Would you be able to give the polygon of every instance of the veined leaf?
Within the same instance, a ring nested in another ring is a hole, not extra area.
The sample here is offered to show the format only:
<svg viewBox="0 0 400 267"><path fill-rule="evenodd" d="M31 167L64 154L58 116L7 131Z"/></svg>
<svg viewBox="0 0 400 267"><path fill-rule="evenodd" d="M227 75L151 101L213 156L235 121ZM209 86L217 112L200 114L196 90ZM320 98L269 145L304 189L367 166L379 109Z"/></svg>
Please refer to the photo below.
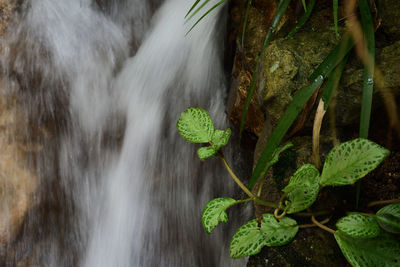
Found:
<svg viewBox="0 0 400 267"><path fill-rule="evenodd" d="M391 153L386 149L371 141L362 138L358 138L341 144L330 151L325 161L320 181L321 186L328 186L326 185L337 186L352 184L363 177L368 173L374 169Z"/></svg>
<svg viewBox="0 0 400 267"><path fill-rule="evenodd" d="M203 160L213 156L217 153L217 151L214 146L208 146L206 147L201 147L197 150L197 154L201 161L202 160Z"/></svg>
<svg viewBox="0 0 400 267"><path fill-rule="evenodd" d="M210 116L204 109L200 108L189 108L181 114L179 119L177 123L177 128L181 136L186 140L193 143L206 143L211 142L214 131L214 128L212 120Z"/></svg>
<svg viewBox="0 0 400 267"><path fill-rule="evenodd" d="M233 237L230 246L230 254L232 258L237 258L254 255L260 252L263 246L280 246L289 243L295 236L297 234L298 228L297 222L291 218L285 217L278 221L277 221L272 214L263 214L263 219L261 222L261 227L258 226L257 218L252 220L240 227Z"/></svg>
<svg viewBox="0 0 400 267"><path fill-rule="evenodd" d="M296 221L288 217L284 217L278 221L275 219L274 215L270 214L263 214L263 219L261 222L261 227L260 229L265 238L265 245L270 246L280 246L288 244L294 238L298 231L298 226Z"/></svg>
<svg viewBox="0 0 400 267"><path fill-rule="evenodd" d="M296 213L305 209L311 206L315 201L318 195L320 186L319 185L319 171L314 165L310 164L306 164L299 168L291 178L288 185L281 191L286 192L288 200L287 204L289 207L287 211L288 214Z"/></svg>
<svg viewBox="0 0 400 267"><path fill-rule="evenodd" d="M386 231L397 234L400 234L400 203L395 203L386 206L379 210L376 215L379 225Z"/></svg>
<svg viewBox="0 0 400 267"><path fill-rule="evenodd" d="M266 245L266 239L260 230L258 226L257 219L253 219L240 227L233 237L230 244L230 254L232 258L237 258L249 256L254 255L260 252L262 248Z"/></svg>
<svg viewBox="0 0 400 267"><path fill-rule="evenodd" d="M215 131L212 137L211 141L213 145L214 146L218 149L217 150L221 147L227 145L229 139L231 134L231 130L229 128L224 131L225 130L215 130Z"/></svg>
<svg viewBox="0 0 400 267"><path fill-rule="evenodd" d="M400 242L389 234L382 232L378 237L372 238L353 238L340 231L336 231L334 235L337 242L342 252L349 263L353 266L389 266L400 266Z"/></svg>
<svg viewBox="0 0 400 267"><path fill-rule="evenodd" d="M208 234L211 234L212 230L220 223L218 222L228 222L228 217L225 211L228 208L234 204L237 201L231 198L216 198L207 203L203 211L202 216L202 223L203 227Z"/></svg>
<svg viewBox="0 0 400 267"><path fill-rule="evenodd" d="M336 225L339 230L344 233L351 237L356 238L373 238L378 236L380 232L380 228L374 216L368 216L358 213L354 213L342 218L338 221Z"/></svg>

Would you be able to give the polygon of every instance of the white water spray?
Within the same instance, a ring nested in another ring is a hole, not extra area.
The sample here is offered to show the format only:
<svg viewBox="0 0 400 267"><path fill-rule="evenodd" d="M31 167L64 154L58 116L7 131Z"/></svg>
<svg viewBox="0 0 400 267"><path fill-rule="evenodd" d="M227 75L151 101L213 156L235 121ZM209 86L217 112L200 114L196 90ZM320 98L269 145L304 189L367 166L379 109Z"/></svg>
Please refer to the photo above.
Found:
<svg viewBox="0 0 400 267"><path fill-rule="evenodd" d="M42 173L43 184L52 179L60 179L59 185L65 196L63 207L67 216L73 215L68 224L54 225L53 232L62 232L44 240L36 250L36 260L47 266L164 266L227 266L244 265L243 261L229 259L228 242L219 229L209 238L201 228L200 214L205 203L212 198L232 191L227 177L214 162L199 165L192 145L185 142L178 136L175 126L179 114L189 106L201 106L209 111L220 128L226 125L224 116L225 80L221 64L221 49L223 40L218 35L218 13L213 11L190 35L184 37L189 25L184 25L184 16L191 4L186 0L166 0L152 16L155 3L143 1L36 0L24 5L20 22L4 43L8 54L2 62L7 72L26 77L20 80L21 88L28 90L33 80L39 79L34 92L28 94L28 111L39 107L36 116L57 118L61 115L66 121L59 122L54 167L58 177L47 178ZM70 252L64 250L70 245L77 246Z"/></svg>

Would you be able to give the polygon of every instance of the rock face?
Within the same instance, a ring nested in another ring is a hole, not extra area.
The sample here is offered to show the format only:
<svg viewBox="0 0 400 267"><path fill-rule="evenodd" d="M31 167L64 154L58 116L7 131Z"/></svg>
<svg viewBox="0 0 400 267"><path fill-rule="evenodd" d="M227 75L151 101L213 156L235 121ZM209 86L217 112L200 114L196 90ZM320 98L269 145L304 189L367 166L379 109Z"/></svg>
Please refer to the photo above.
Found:
<svg viewBox="0 0 400 267"><path fill-rule="evenodd" d="M10 0L0 0L0 36L2 36L4 34L8 24L12 17L14 10L16 7L16 1Z"/></svg>
<svg viewBox="0 0 400 267"><path fill-rule="evenodd" d="M400 8L400 2L397 0L378 0L376 2L378 10L379 13L382 20L382 26L381 26L384 33L392 40L400 40L400 21L398 17L399 13L398 12Z"/></svg>
<svg viewBox="0 0 400 267"><path fill-rule="evenodd" d="M0 79L0 172L0 252L8 244L15 239L20 230L21 226L28 211L34 202L32 197L37 187L37 180L36 175L32 172L27 160L27 155L34 150L40 149L40 147L26 142L25 136L27 125L23 115L18 109L16 99L10 89L15 86Z"/></svg>

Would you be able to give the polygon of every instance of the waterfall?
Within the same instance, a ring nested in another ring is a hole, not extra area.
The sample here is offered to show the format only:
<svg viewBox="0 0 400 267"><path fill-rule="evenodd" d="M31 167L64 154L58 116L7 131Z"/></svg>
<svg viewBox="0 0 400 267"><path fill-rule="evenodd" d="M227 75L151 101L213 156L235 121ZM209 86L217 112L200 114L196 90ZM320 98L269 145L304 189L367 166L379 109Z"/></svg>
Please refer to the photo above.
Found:
<svg viewBox="0 0 400 267"><path fill-rule="evenodd" d="M8 34L1 44L4 51L1 61L2 71L6 76L18 82L20 103L30 122L39 125L53 125L54 136L45 142L44 151L37 160L36 168L42 189L38 198L48 205L37 213L30 211L22 238L25 242L19 253L28 251L32 261L41 266L86 266L91 267L128 266L243 266L245 261L229 259L229 239L232 235L232 226L220 226L209 237L201 227L201 211L205 204L214 197L233 195L233 185L217 160L201 162L195 156L196 146L186 142L178 135L175 126L180 113L190 106L200 106L209 111L219 129L227 127L224 104L226 97L226 79L221 61L224 41L224 23L222 10L211 12L189 35L184 36L191 24L184 24L184 17L192 3L186 0L145 1L141 0L36 0L23 3ZM211 1L210 7L218 1Z"/></svg>

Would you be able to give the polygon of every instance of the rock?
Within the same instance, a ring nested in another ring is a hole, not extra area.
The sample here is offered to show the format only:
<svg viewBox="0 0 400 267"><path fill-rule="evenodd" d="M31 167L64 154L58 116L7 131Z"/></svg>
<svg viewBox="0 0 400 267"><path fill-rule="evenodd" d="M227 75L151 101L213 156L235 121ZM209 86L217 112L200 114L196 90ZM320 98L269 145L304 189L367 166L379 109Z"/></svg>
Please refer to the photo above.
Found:
<svg viewBox="0 0 400 267"><path fill-rule="evenodd" d="M273 41L260 58L260 71L258 92L264 108L267 111L271 118L272 125L276 125L279 121L296 92L301 88L309 84L309 78L314 70L324 59L330 52L338 41L332 31L321 31L317 32L311 31L309 32L301 32L297 34L292 38L286 40L282 38Z"/></svg>
<svg viewBox="0 0 400 267"><path fill-rule="evenodd" d="M0 253L4 247L15 239L20 230L21 226L28 211L34 204L32 197L37 188L37 177L32 171L27 159L27 151L31 151L40 149L39 145L26 143L25 134L27 127L23 114L19 111L16 99L8 89L13 87L10 83L0 80L0 156Z"/></svg>
<svg viewBox="0 0 400 267"><path fill-rule="evenodd" d="M302 32L294 36L294 38L288 40L282 39L275 40L267 49L261 58L262 72L259 81L259 95L263 102L263 106L270 116L273 125L277 124L297 91L301 88L308 85L310 75L329 53L337 42L335 36L330 30L319 32ZM336 112L336 122L338 127L359 124L359 120L361 107L362 85L363 68L359 61L354 59L349 61L343 74L338 90ZM397 87L400 86L400 69L392 66L397 66L400 61L400 43L397 42L378 51L376 56L377 68L375 80L394 92L397 92ZM375 85L374 98L374 109L378 108L383 105L377 89ZM382 72L382 76L378 75Z"/></svg>
<svg viewBox="0 0 400 267"><path fill-rule="evenodd" d="M16 1L12 0L0 0L0 36L3 36L6 30L7 26L11 19L13 14L16 7Z"/></svg>
<svg viewBox="0 0 400 267"><path fill-rule="evenodd" d="M378 0L376 2L378 10L378 14L382 20L381 29L388 37L391 40L400 40L400 21L398 12L400 9L400 1L396 0Z"/></svg>
<svg viewBox="0 0 400 267"><path fill-rule="evenodd" d="M232 84L229 97L228 106L228 113L229 119L239 126L240 123L244 104L252 76L252 72L255 65L255 59L261 47L268 30L266 26L271 21L273 14L277 6L277 1L253 1L253 5L250 7L244 42L244 47L240 47L243 24L243 19L246 1L237 1L232 5L231 17L234 28L229 38L231 40L235 40L235 45L237 44L232 73ZM245 128L258 135L260 134L263 126L264 118L257 95L255 93L250 105Z"/></svg>

